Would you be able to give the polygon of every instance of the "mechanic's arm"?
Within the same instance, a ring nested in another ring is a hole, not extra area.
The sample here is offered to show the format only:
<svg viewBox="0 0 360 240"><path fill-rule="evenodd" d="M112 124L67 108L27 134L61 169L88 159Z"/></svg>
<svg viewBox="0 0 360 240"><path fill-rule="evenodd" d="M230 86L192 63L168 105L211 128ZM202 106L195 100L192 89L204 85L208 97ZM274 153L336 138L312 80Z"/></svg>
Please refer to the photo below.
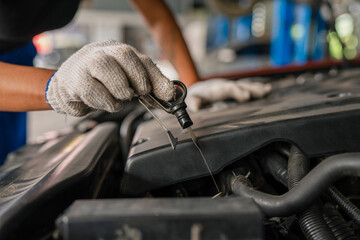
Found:
<svg viewBox="0 0 360 240"><path fill-rule="evenodd" d="M180 29L171 12L163 0L131 0L134 6L141 12L145 19L155 40L162 50L166 58L173 64L179 75L180 80L188 86L188 87L199 80L199 78L195 66L185 42Z"/></svg>
<svg viewBox="0 0 360 240"><path fill-rule="evenodd" d="M82 116L97 110L105 110L109 112L115 112L121 109L124 101L137 97L145 96L151 91L158 98L167 101L173 98L175 90L173 84L162 74L149 57L142 54L130 46L111 40L88 44L79 50L63 63L57 71L8 64L0 62L0 111L18 111L43 110L53 108L56 112L68 114L72 116Z"/></svg>
<svg viewBox="0 0 360 240"><path fill-rule="evenodd" d="M48 79L49 79L55 70L50 70L31 67L22 66L0 62L0 111L19 111L42 110L52 109L47 103L45 97L45 91Z"/></svg>

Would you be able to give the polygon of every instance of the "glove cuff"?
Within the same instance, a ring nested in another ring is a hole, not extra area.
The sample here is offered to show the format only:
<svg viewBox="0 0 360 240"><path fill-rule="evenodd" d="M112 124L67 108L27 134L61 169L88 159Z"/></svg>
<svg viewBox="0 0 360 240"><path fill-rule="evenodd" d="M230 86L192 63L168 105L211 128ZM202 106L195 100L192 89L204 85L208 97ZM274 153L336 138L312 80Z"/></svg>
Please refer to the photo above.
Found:
<svg viewBox="0 0 360 240"><path fill-rule="evenodd" d="M55 71L51 76L47 82L47 83L45 91L45 95L46 101L53 110L54 108L50 102L48 98L48 95L49 85L53 77L57 71Z"/></svg>
<svg viewBox="0 0 360 240"><path fill-rule="evenodd" d="M84 103L80 102L73 102L69 101L69 102L64 101L64 99L69 99L69 97L66 92L62 91L61 87L59 87L59 80L58 80L56 72L55 72L48 81L46 90L45 95L47 103L52 107L52 109L58 113L63 114L67 114L76 117L80 117L85 115L95 110L85 105Z"/></svg>
<svg viewBox="0 0 360 240"><path fill-rule="evenodd" d="M52 107L52 109L58 113L64 114L68 114L72 115L68 105L64 103L62 97L60 93L61 90L58 85L58 80L56 76L56 72L55 72L48 81L46 90L45 95L47 103Z"/></svg>

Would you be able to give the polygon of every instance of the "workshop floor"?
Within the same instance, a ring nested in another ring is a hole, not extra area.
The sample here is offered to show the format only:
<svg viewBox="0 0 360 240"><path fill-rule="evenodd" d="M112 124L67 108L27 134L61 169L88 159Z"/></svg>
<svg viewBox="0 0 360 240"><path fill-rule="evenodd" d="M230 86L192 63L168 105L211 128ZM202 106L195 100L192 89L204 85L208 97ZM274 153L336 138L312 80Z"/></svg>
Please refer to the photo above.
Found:
<svg viewBox="0 0 360 240"><path fill-rule="evenodd" d="M27 133L28 133L27 139L28 143L36 141L36 139L44 133L47 132L62 129L72 124L81 118L70 117L72 116L66 116L62 114L58 114L53 111L34 111L28 113L28 129Z"/></svg>

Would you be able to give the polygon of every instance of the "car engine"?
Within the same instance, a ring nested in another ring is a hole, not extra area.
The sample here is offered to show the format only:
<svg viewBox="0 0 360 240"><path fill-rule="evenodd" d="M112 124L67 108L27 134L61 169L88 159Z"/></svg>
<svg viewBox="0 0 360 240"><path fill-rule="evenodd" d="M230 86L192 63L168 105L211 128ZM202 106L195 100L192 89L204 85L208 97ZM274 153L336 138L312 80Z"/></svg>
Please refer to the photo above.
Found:
<svg viewBox="0 0 360 240"><path fill-rule="evenodd" d="M180 128L176 118L160 110L155 113L179 140L174 150L161 126L137 102L130 102L117 114L95 113L80 121L71 128L53 132L43 136L38 143L29 144L9 155L4 166L0 170L0 239L7 239L253 239L360 239L360 123L360 68L333 69L255 77L249 80L271 83L274 89L266 98L245 103L225 102L217 103L190 115L194 123L193 128L199 145L206 159L207 167L187 131Z"/></svg>

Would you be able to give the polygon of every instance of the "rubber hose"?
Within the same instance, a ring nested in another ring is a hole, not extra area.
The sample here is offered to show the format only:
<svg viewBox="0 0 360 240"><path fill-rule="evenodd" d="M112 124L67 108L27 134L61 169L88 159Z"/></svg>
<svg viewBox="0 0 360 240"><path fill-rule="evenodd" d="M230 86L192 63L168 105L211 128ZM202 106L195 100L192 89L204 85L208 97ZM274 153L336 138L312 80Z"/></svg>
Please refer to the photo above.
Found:
<svg viewBox="0 0 360 240"><path fill-rule="evenodd" d="M287 163L286 159L276 152L272 152L268 151L261 154L260 158L261 166L263 166L265 171L273 176L279 182L286 186L288 181ZM328 210L328 206L324 209L323 207L323 218L337 239L357 239L353 231L347 224L340 214L336 209ZM327 190L329 197L345 211L355 222L360 220L360 211L355 205L345 198L345 197L338 189L331 185ZM319 216L321 214L318 208L312 211L316 211Z"/></svg>
<svg viewBox="0 0 360 240"><path fill-rule="evenodd" d="M288 177L288 173L286 167L287 167L287 163L286 159L276 152L271 152L269 151L261 154L260 159L261 164L264 168L264 170L270 174L278 181L287 187ZM331 185L326 191L329 197L353 220L356 224L360 226L360 209L345 197L338 189Z"/></svg>
<svg viewBox="0 0 360 240"><path fill-rule="evenodd" d="M322 217L321 213L320 208L316 202L309 207L302 211L297 214L297 218L300 226L307 240L321 240L336 239L333 234L331 230ZM309 159L296 147L292 145L290 153L288 164L288 188L291 189L297 186L301 179L306 175L309 170Z"/></svg>
<svg viewBox="0 0 360 240"><path fill-rule="evenodd" d="M342 177L347 176L360 176L360 153L346 153L332 156L324 160L309 172L301 181L297 186L280 196L268 194L258 191L241 183L236 176L229 174L229 185L234 195L242 196L252 198L267 216L287 216L292 215L304 209L317 199L321 193L325 191L333 182Z"/></svg>
<svg viewBox="0 0 360 240"><path fill-rule="evenodd" d="M309 165L309 161L307 157L303 154L301 152L297 147L293 146L292 146L290 150L290 152L288 164L288 187L289 189L293 189L309 171L310 166Z"/></svg>
<svg viewBox="0 0 360 240"><path fill-rule="evenodd" d="M344 219L341 215L335 208L333 204L329 203L328 203L324 205L323 210L323 217L325 221L330 228L337 240L356 240L360 238L356 237L354 232L348 225Z"/></svg>
<svg viewBox="0 0 360 240"><path fill-rule="evenodd" d="M271 175L278 181L284 185L287 186L288 177L287 168L287 160L279 154L275 152L269 151L267 151L260 155L260 160L259 158L262 167L263 166L265 171Z"/></svg>
<svg viewBox="0 0 360 240"><path fill-rule="evenodd" d="M360 209L356 206L343 195L338 189L333 186L330 186L327 191L328 196L337 204L338 204L341 209L358 225L360 226Z"/></svg>

